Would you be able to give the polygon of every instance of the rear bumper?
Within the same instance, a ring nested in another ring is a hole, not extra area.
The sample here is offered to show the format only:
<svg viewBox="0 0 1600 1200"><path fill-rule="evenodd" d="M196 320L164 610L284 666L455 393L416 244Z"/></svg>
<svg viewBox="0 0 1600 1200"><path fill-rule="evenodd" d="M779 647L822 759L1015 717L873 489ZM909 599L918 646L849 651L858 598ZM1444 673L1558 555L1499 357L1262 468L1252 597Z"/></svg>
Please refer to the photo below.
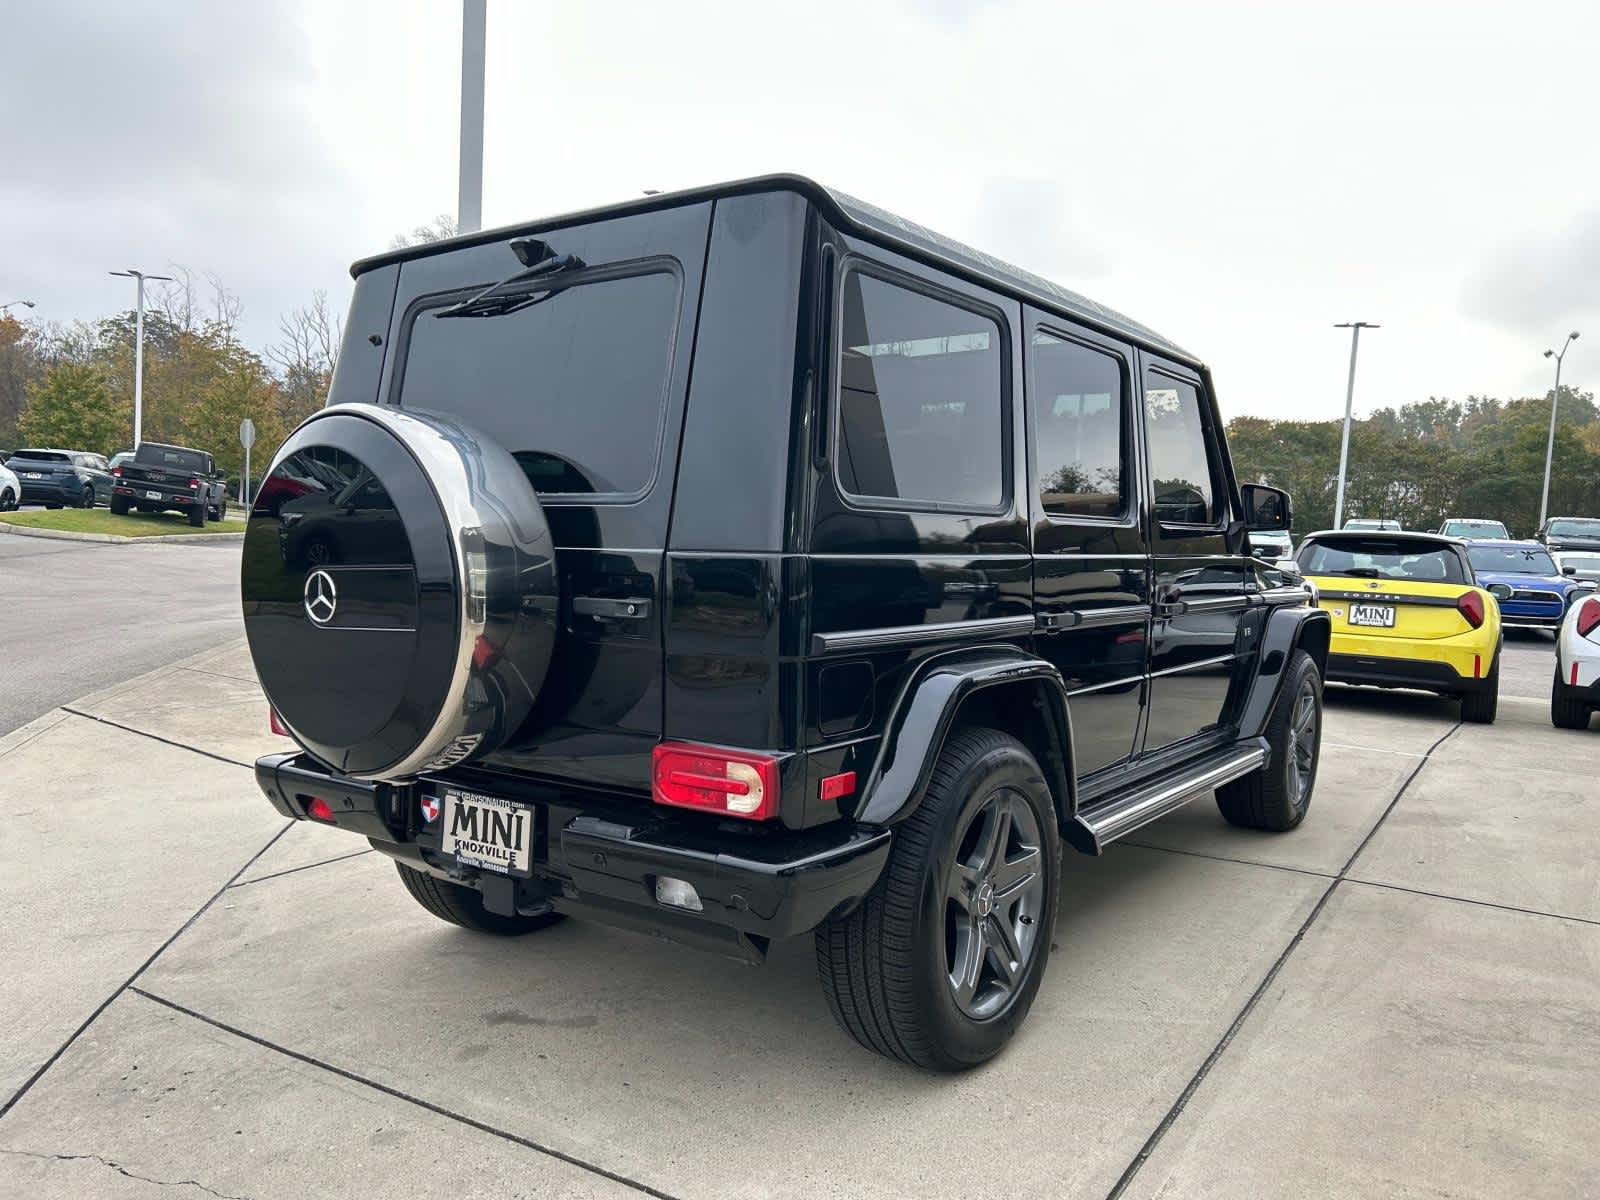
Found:
<svg viewBox="0 0 1600 1200"><path fill-rule="evenodd" d="M750 961L763 959L769 941L808 932L831 915L848 910L872 888L887 861L891 835L888 829L845 823L799 832L741 827L619 799L613 801L506 781L474 782L473 787L528 805L536 812L533 876L524 880L460 865L438 852L438 833L421 820L419 801L431 789L427 781L399 788L331 776L306 755L276 754L256 761L257 782L282 815L304 821L311 796L321 797L333 812L331 824L367 838L375 848L412 866L479 890L490 910L509 914L545 905L657 934ZM664 905L654 899L658 875L692 883L704 907L700 913Z"/></svg>
<svg viewBox="0 0 1600 1200"><path fill-rule="evenodd" d="M19 477L21 503L77 503L81 497L85 486L75 477L65 477L40 480L32 480Z"/></svg>
<svg viewBox="0 0 1600 1200"><path fill-rule="evenodd" d="M205 499L188 491L176 492L152 486L148 487L119 484L114 487L114 495L128 498L135 505L159 505L164 507L189 509ZM147 494L153 491L161 493L159 498L152 498Z"/></svg>
<svg viewBox="0 0 1600 1200"><path fill-rule="evenodd" d="M1479 692L1488 689L1489 679L1460 674L1454 665L1446 662L1330 652L1324 678L1331 682L1368 685L1395 688L1411 688L1458 695ZM1492 668L1492 659L1482 662L1484 675Z"/></svg>

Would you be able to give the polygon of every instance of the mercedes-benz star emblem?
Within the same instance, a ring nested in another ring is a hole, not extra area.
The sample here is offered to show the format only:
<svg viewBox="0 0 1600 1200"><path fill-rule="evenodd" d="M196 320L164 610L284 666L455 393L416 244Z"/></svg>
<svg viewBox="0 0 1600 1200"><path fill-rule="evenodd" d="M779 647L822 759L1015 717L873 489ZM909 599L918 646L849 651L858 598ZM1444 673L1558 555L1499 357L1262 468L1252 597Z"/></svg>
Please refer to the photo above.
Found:
<svg viewBox="0 0 1600 1200"><path fill-rule="evenodd" d="M337 604L337 590L331 575L325 570L318 569L308 575L304 586L303 603L308 618L317 625L326 625L335 615Z"/></svg>

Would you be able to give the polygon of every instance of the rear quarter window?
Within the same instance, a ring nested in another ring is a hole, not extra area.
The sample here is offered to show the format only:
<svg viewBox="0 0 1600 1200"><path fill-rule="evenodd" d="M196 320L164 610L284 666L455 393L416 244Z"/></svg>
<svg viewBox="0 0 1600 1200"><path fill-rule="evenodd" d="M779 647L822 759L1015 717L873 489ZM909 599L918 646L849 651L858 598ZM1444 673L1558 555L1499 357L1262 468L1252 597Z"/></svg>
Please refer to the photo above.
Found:
<svg viewBox="0 0 1600 1200"><path fill-rule="evenodd" d="M842 492L867 504L899 508L993 512L1004 504L1008 430L1002 329L995 317L932 294L852 268L842 286L836 445L837 480Z"/></svg>

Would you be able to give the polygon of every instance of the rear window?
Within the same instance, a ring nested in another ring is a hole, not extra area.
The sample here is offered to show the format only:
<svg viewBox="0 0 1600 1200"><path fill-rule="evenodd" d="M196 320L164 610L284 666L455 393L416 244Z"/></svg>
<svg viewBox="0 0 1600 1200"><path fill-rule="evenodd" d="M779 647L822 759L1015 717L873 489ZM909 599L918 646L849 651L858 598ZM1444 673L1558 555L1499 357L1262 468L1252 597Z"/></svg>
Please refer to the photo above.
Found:
<svg viewBox="0 0 1600 1200"><path fill-rule="evenodd" d="M1468 556L1475 571L1524 574L1555 575L1559 573L1549 553L1541 548L1504 547L1475 545L1468 547Z"/></svg>
<svg viewBox="0 0 1600 1200"><path fill-rule="evenodd" d="M1556 537L1562 536L1592 538L1600 538L1600 520L1566 519L1558 519L1550 522L1546 535Z"/></svg>
<svg viewBox="0 0 1600 1200"><path fill-rule="evenodd" d="M1447 534L1458 536L1506 536L1506 527L1498 521L1455 520L1446 522L1444 530Z"/></svg>
<svg viewBox="0 0 1600 1200"><path fill-rule="evenodd" d="M529 306L487 314L447 317L440 315L466 296L460 293L430 298L411 314L398 395L402 407L433 411L459 419L511 451L537 492L546 495L582 495L586 501L637 499L650 489L657 471L682 289L677 271L665 267L629 274L563 278L555 291L528 293Z"/></svg>
<svg viewBox="0 0 1600 1200"><path fill-rule="evenodd" d="M69 453L45 450L19 449L12 455L13 459L28 459L34 461L68 463L72 461Z"/></svg>
<svg viewBox="0 0 1600 1200"><path fill-rule="evenodd" d="M1336 576L1461 584L1471 583L1453 546L1430 546L1424 542L1374 537L1323 542L1311 541L1304 544L1297 560L1304 575Z"/></svg>
<svg viewBox="0 0 1600 1200"><path fill-rule="evenodd" d="M205 455L190 449L145 443L140 446L135 456L135 462L141 465L158 467L197 474L208 473L209 464Z"/></svg>

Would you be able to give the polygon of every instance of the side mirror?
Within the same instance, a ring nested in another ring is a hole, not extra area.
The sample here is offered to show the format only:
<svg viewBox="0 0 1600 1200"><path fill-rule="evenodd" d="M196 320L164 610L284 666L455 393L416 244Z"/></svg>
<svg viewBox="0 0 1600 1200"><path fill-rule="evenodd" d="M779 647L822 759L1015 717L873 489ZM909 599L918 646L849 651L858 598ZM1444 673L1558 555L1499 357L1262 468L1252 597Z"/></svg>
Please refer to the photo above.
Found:
<svg viewBox="0 0 1600 1200"><path fill-rule="evenodd" d="M1284 531L1290 528L1292 514L1290 497L1287 492L1277 488L1259 484L1243 484L1240 489L1246 527L1251 531Z"/></svg>
<svg viewBox="0 0 1600 1200"><path fill-rule="evenodd" d="M1561 573L1566 576L1575 576L1577 573L1577 567L1574 565L1565 565L1561 567Z"/></svg>
<svg viewBox="0 0 1600 1200"><path fill-rule="evenodd" d="M1502 601L1510 599L1513 593L1513 589L1508 585L1500 583L1489 584L1486 590L1498 601Z"/></svg>

